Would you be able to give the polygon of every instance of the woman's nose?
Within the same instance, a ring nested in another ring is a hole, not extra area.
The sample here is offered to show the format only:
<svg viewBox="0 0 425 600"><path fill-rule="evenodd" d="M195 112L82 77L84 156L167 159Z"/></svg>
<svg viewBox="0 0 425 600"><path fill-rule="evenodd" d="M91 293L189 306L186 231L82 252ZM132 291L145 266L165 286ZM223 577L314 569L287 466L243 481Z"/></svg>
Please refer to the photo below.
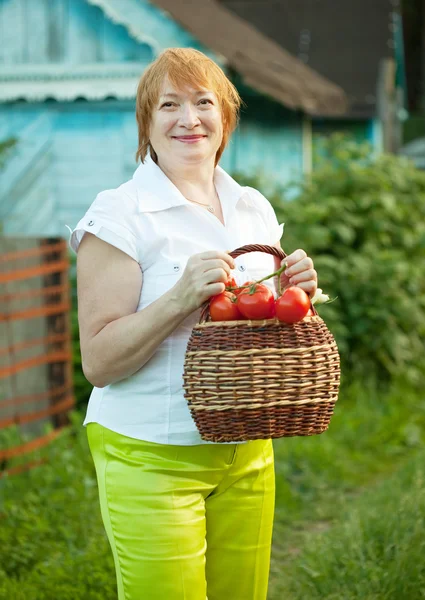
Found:
<svg viewBox="0 0 425 600"><path fill-rule="evenodd" d="M200 120L195 107L194 108L192 104L188 103L183 106L179 120L181 124L188 128L192 128L196 125L199 124Z"/></svg>

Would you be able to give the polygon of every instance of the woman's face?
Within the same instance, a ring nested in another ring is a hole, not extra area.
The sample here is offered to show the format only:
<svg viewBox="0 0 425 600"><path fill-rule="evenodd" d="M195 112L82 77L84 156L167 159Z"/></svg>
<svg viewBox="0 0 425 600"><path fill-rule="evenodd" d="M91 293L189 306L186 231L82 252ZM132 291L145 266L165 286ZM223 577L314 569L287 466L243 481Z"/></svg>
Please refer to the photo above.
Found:
<svg viewBox="0 0 425 600"><path fill-rule="evenodd" d="M152 115L150 131L150 142L158 157L158 161L168 163L200 164L211 159L215 160L215 156L222 142L223 130L222 117L217 97L212 91L192 88L175 89L167 79L165 79L158 101Z"/></svg>

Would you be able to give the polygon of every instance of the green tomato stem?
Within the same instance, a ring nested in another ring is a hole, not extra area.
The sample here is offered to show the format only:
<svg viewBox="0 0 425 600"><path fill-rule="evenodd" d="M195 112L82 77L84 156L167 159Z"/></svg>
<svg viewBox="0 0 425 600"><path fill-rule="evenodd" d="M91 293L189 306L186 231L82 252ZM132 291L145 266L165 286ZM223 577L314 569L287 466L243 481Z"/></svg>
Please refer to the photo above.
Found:
<svg viewBox="0 0 425 600"><path fill-rule="evenodd" d="M257 280L252 284L248 286L244 285L235 287L226 287L227 291L239 290L247 288L250 288L250 294L253 294L255 291L255 286L266 280L270 279L276 276L278 277L278 296L282 295L281 294L281 283L280 276L286 268L286 264L284 264L276 271L270 274L259 280Z"/></svg>

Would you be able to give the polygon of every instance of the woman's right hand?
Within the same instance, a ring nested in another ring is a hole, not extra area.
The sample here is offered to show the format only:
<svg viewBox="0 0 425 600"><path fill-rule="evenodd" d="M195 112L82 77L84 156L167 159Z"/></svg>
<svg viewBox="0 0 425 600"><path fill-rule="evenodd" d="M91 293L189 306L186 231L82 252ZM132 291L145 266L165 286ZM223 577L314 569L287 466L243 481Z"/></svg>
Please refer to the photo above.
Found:
<svg viewBox="0 0 425 600"><path fill-rule="evenodd" d="M219 294L225 291L225 285L231 273L231 269L235 269L235 264L234 260L228 253L220 251L208 251L191 256L188 261L182 276L174 287L178 295L178 300L183 311L190 313L196 310L208 299L212 296Z"/></svg>

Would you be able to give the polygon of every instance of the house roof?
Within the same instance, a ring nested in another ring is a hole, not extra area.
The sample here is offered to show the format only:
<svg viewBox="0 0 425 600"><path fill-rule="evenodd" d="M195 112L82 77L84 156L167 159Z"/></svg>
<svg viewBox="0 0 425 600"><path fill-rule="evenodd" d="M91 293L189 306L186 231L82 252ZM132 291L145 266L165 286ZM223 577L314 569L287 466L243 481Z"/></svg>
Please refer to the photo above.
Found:
<svg viewBox="0 0 425 600"><path fill-rule="evenodd" d="M246 85L270 97L289 108L301 110L310 115L335 116L345 113L347 102L343 90L292 55L279 44L269 38L256 27L214 0L116 0L86 0L91 4L100 8L113 22L124 26L133 38L152 47L154 55L166 47L180 45L195 45L199 42L223 66L227 66L236 71ZM0 102L22 99L40 101L50 98L69 101L81 97L92 100L102 99L110 96L121 99L134 99L142 65L138 63L98 63L88 64L28 64L4 66L0 68ZM159 13L165 14L171 19L164 19Z"/></svg>
<svg viewBox="0 0 425 600"><path fill-rule="evenodd" d="M339 85L346 92L349 103L349 112L351 116L366 117L375 115L378 74L381 60L394 57L394 30L399 0L238 0L220 0L222 6L232 11L234 15L244 18L265 35L325 77Z"/></svg>
<svg viewBox="0 0 425 600"><path fill-rule="evenodd" d="M178 22L205 45L224 57L227 64L241 75L245 84L271 97L282 104L292 109L300 109L311 115L336 116L344 113L347 107L346 96L340 87L288 52L284 45L268 37L255 20L247 21L244 10L233 12L215 0L151 0L154 4L166 11ZM268 0L255 3L259 14ZM245 3L241 1L239 9L244 7ZM269 3L271 7L274 0Z"/></svg>

